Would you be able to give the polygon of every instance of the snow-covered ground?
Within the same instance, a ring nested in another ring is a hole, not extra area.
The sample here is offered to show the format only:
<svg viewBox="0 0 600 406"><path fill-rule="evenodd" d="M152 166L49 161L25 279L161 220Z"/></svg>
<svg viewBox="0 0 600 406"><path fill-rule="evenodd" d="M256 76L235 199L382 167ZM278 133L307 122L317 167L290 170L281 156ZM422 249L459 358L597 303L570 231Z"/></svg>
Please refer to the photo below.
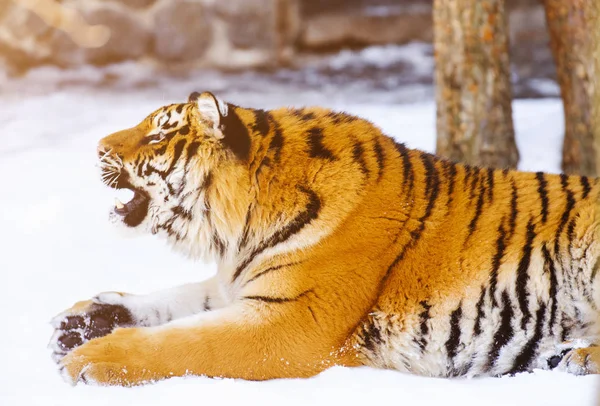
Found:
<svg viewBox="0 0 600 406"><path fill-rule="evenodd" d="M190 262L169 251L162 242L151 237L124 240L112 230L106 219L115 194L101 185L96 168L95 143L104 135L135 124L156 107L173 101L156 92L61 91L48 96L41 95L24 98L18 94L0 96L0 270L2 290L0 296L0 405L86 406L91 405L217 404L420 405L505 405L584 406L596 404L599 380L596 376L577 377L557 372L539 371L514 377L477 379L428 379L382 370L333 368L312 379L262 382L201 378L180 378L132 389L85 386L70 387L61 380L46 348L51 332L48 322L53 315L77 301L106 290L117 290L141 293L205 278L215 271L213 266ZM523 169L558 171L563 127L560 101L554 100L515 102L515 118ZM330 106L369 118L388 133L411 146L431 151L434 147L434 106L432 102L409 105L354 104L350 101L328 99ZM298 105L314 99L291 95L268 103L265 94L232 94L231 101L261 107L272 107L276 104Z"/></svg>

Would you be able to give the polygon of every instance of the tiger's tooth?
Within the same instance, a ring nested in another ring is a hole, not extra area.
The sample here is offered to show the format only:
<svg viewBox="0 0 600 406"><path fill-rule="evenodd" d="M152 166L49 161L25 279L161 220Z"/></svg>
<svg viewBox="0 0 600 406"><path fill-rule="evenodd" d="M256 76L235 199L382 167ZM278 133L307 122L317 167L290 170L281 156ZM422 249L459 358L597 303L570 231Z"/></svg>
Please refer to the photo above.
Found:
<svg viewBox="0 0 600 406"><path fill-rule="evenodd" d="M117 209L121 209L125 207L123 203L117 198L115 198L115 206Z"/></svg>

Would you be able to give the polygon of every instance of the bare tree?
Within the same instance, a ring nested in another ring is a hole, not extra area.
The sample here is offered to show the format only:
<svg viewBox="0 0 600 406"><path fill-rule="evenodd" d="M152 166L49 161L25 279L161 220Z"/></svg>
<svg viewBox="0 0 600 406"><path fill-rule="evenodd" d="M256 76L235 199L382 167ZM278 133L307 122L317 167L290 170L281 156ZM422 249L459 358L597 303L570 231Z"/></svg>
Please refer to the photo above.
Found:
<svg viewBox="0 0 600 406"><path fill-rule="evenodd" d="M557 74L560 85L564 108L565 122L565 135L563 149L563 170L568 173L577 173L594 177L598 174L600 149L598 142L600 128L594 122L593 109L598 109L598 87L595 82L600 78L593 55L600 38L597 13L598 9L597 0L544 0L547 21L550 33L552 50L557 66Z"/></svg>
<svg viewBox="0 0 600 406"><path fill-rule="evenodd" d="M519 157L514 137L511 102L512 98L506 15L504 0L434 0L435 57L436 61L437 137L437 153L453 160L472 164L496 167L516 167Z"/></svg>

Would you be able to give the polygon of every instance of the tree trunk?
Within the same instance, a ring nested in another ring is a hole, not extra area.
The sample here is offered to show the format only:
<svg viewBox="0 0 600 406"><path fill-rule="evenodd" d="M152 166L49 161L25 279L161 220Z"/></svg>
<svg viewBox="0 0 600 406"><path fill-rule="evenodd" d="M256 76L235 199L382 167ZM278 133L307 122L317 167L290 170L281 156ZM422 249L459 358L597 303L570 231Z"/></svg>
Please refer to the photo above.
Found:
<svg viewBox="0 0 600 406"><path fill-rule="evenodd" d="M504 0L435 0L434 8L437 120L437 153L456 161L461 161L471 164L496 167L516 167L519 157L514 136L511 101L512 97L506 16Z"/></svg>
<svg viewBox="0 0 600 406"><path fill-rule="evenodd" d="M592 104L591 115L592 128L594 141L595 161L595 166L597 169L593 176L597 176L600 168L600 81L600 5L597 0L590 0L591 2L588 17L588 26L592 27L591 32L592 36L591 40L592 70L591 76L593 79L590 84L589 90L592 95L591 100Z"/></svg>
<svg viewBox="0 0 600 406"><path fill-rule="evenodd" d="M597 98L595 82L599 76L594 74L594 42L598 40L599 25L595 25L593 11L597 9L596 0L544 0L553 53L557 67L557 74L560 85L564 108L565 122L565 135L563 149L563 171L596 177L599 168L597 158L600 151L595 141L598 130L594 128L592 116L592 107L598 103L593 100Z"/></svg>

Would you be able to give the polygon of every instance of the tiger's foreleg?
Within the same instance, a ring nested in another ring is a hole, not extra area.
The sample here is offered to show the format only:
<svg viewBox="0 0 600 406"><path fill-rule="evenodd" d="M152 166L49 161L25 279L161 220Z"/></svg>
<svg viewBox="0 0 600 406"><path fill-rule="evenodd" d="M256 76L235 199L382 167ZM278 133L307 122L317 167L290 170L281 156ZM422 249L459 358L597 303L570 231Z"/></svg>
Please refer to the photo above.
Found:
<svg viewBox="0 0 600 406"><path fill-rule="evenodd" d="M55 330L48 346L53 350L53 358L58 361L73 349L93 339L105 336L118 327L131 327L158 326L183 317L222 307L224 302L215 277L203 282L185 285L144 295L137 295L115 292L104 292L87 301L78 302L70 308L53 318L51 322Z"/></svg>
<svg viewBox="0 0 600 406"><path fill-rule="evenodd" d="M340 345L317 323L305 306L292 303L255 303L249 304L244 301L223 309L195 316L193 321L189 319L159 327L118 329L109 335L89 342L75 349L61 361L61 368L66 379L74 384L78 382L93 382L104 385L134 385L175 376L200 375L258 380L291 377L309 377L335 364L351 365L354 358L339 351ZM338 341L344 341L341 334Z"/></svg>

